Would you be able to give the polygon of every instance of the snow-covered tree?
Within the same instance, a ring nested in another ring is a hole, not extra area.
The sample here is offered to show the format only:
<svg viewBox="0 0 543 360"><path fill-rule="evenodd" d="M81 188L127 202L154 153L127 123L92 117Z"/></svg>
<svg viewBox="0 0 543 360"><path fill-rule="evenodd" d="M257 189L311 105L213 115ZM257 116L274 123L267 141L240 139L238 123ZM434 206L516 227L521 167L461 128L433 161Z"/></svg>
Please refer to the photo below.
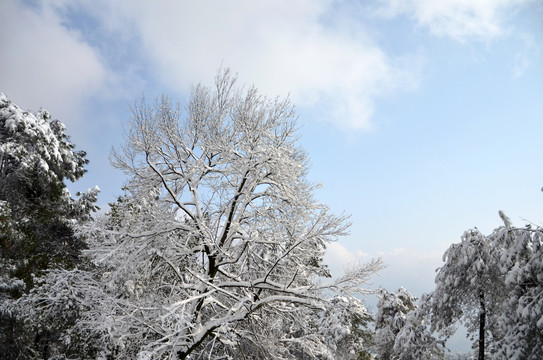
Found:
<svg viewBox="0 0 543 360"><path fill-rule="evenodd" d="M33 286L34 278L40 275L40 271L55 267L73 267L79 260L79 253L85 244L74 234L73 224L78 221L89 219L91 211L95 209L94 204L98 189L91 189L77 200L72 199L64 184L65 180L75 181L85 173L84 166L87 162L84 151L75 151L65 132L65 127L59 120L53 120L47 111L41 110L35 114L22 110L8 99L4 94L0 94L0 312L2 326L0 346L0 357L17 356L13 347L16 343L14 332L21 330L14 327L17 321L13 313L7 310L11 302Z"/></svg>
<svg viewBox="0 0 543 360"><path fill-rule="evenodd" d="M355 297L338 295L334 297L328 302L326 311L318 313L316 317L318 319L317 326L318 332L324 336L327 347L332 350L332 359L355 359L360 360L373 358L370 354L372 342L372 331L368 330L368 325L372 320L371 314L366 309L361 300Z"/></svg>
<svg viewBox="0 0 543 360"><path fill-rule="evenodd" d="M375 326L376 332L374 338L375 345L378 359L387 360L393 359L394 353L394 345L396 337L400 330L405 324L407 314L415 309L415 304L416 298L411 295L406 289L401 288L395 293L390 293L384 289L380 289L378 293L379 299L377 306L378 310L375 321Z"/></svg>
<svg viewBox="0 0 543 360"><path fill-rule="evenodd" d="M345 217L331 215L326 206L312 198L316 187L307 181L308 162L305 152L296 145L296 117L289 101L262 97L254 88L238 89L233 76L227 70L219 72L214 91L200 85L194 88L184 114L164 97L151 106L143 101L135 106L128 128L125 147L112 155L114 165L129 174L125 196L112 206L111 212L84 230L91 244L87 254L97 268L96 276L86 276L80 281L72 281L70 285L81 320L71 329L72 333L85 334L96 341L103 357L148 359L169 358L263 358L290 359L300 357L331 359L337 351L329 344L331 337L349 344L350 350L362 352L355 326L364 326L364 316L356 309L348 309L340 299L332 300L326 297L335 292L345 297L357 291L380 266L379 261L358 267L336 280L322 280L330 275L321 259L327 243L345 234L349 226ZM36 291L26 300L46 307L55 302L50 293ZM312 315L322 312L337 316L339 320L327 322ZM66 334L65 339L75 338Z"/></svg>
<svg viewBox="0 0 543 360"><path fill-rule="evenodd" d="M485 236L476 229L465 232L461 243L452 245L443 256L447 263L439 270L436 280L436 289L424 303L430 314L433 329L446 333L451 331L455 322L463 320L473 337L479 331L479 359L486 355L495 359L540 359L543 352L543 242L543 229L529 225L523 228L515 227L507 216L500 210L499 215L505 225L495 229L490 235ZM491 344L485 343L485 335L491 335Z"/></svg>
<svg viewBox="0 0 543 360"><path fill-rule="evenodd" d="M473 360L473 354L470 352L459 352L455 353L449 353L447 354L445 359L448 360Z"/></svg>
<svg viewBox="0 0 543 360"><path fill-rule="evenodd" d="M408 313L405 320L405 324L398 333L394 345L394 351L397 355L397 360L431 360L444 359L444 342L436 339L431 333L424 320L424 315L418 308Z"/></svg>
<svg viewBox="0 0 543 360"><path fill-rule="evenodd" d="M413 296L404 288L400 288L396 293L390 293L383 289L379 290L378 312L376 316L374 341L377 357L379 360L390 360L394 359L405 360L425 359L430 360L444 359L443 344L439 342L432 336L424 322L423 316L416 304L417 299Z"/></svg>
<svg viewBox="0 0 543 360"><path fill-rule="evenodd" d="M32 280L31 274L48 267L53 263L59 263L65 266L73 265L83 244L73 234L69 225L75 220L88 219L94 207L93 203L96 199L97 189L90 190L79 200L72 199L64 183L65 180L75 181L85 173L84 166L87 162L84 151L75 151L65 132L65 126L58 120L52 120L50 114L44 109L35 114L24 111L7 99L4 94L0 94L0 214L4 219L1 240L2 259L14 263L13 273L30 285Z"/></svg>
<svg viewBox="0 0 543 360"><path fill-rule="evenodd" d="M237 326L245 329L248 336L243 336L235 347L227 347L228 354L234 359L245 358L301 359L337 359L348 360L355 359L360 360L373 359L370 352L372 331L368 325L371 320L371 316L360 300L352 296L342 295L337 295L325 302L323 308L315 308L286 303L280 308L280 312L276 313L277 307L261 310Z"/></svg>
<svg viewBox="0 0 543 360"><path fill-rule="evenodd" d="M489 236L495 245L500 248L500 268L505 277L507 295L504 299L503 310L499 315L498 320L502 335L497 342L497 358L540 360L543 350L543 228L533 229L528 225L526 228L503 227L498 228Z"/></svg>
<svg viewBox="0 0 543 360"><path fill-rule="evenodd" d="M445 264L439 269L435 279L436 287L432 294L425 300L424 306L430 318L432 330L437 331L443 336L447 337L454 333L456 324L460 322L466 325L468 331L478 348L478 356L480 360L484 359L486 353L491 353L495 347L494 339L499 338L497 320L505 293L505 286L502 274L498 265L499 253L491 238L486 237L477 228L464 232L460 243L452 244L443 256Z"/></svg>

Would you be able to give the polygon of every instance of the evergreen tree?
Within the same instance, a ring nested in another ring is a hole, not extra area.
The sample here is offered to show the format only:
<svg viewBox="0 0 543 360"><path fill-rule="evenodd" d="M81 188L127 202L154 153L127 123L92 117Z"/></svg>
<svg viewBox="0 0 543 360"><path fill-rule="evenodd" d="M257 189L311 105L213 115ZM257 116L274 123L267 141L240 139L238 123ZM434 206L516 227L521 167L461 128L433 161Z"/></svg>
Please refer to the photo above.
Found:
<svg viewBox="0 0 543 360"><path fill-rule="evenodd" d="M460 243L452 244L442 257L445 263L438 271L435 279L436 288L431 295L427 297L424 306L430 318L432 330L437 331L443 336L448 337L455 331L455 325L459 321L465 325L475 345L478 349L478 359L483 360L487 354L491 354L495 348L495 339L499 338L497 322L497 317L501 310L502 301L505 294L505 286L502 274L498 265L499 254L498 249L494 246L493 239L485 236L477 228L465 232Z"/></svg>
<svg viewBox="0 0 543 360"><path fill-rule="evenodd" d="M14 328L17 321L14 313L7 310L12 302L33 287L36 278L40 276L43 270L54 268L71 268L80 261L79 254L85 243L74 234L73 223L90 219L90 213L95 207L97 188L88 191L77 200L72 199L64 183L65 180L75 181L85 173L84 166L87 162L84 151L74 151L74 145L70 143L63 124L57 120L52 120L50 114L45 110L41 110L35 114L22 110L10 101L4 94L0 94L0 275L0 314L2 322L0 357L14 356L16 350L10 347L17 346L14 332L23 330ZM36 342L48 342L37 335Z"/></svg>
<svg viewBox="0 0 543 360"><path fill-rule="evenodd" d="M478 358L482 360L485 356L495 359L539 359L543 351L543 304L542 300L543 288L543 230L529 225L523 228L514 227L505 214L500 211L500 216L504 222L504 226L499 227L486 237L476 229L465 232L461 242L450 247L444 255L445 265L439 269L436 279L436 288L432 294L425 299L424 306L430 317L432 328L447 336L453 333L456 322L461 321L466 325L478 350Z"/></svg>
<svg viewBox="0 0 543 360"><path fill-rule="evenodd" d="M400 288L396 293L390 293L383 289L379 290L378 314L377 312L374 340L377 358L381 360L435 360L444 358L443 345L432 336L424 322L423 315L415 303L417 299L413 296L404 288Z"/></svg>
<svg viewBox="0 0 543 360"><path fill-rule="evenodd" d="M543 229L528 226L524 228L504 227L498 228L489 236L500 250L499 265L505 279L506 295L503 300L503 309L498 316L498 323L501 331L501 335L496 344L497 350L496 358L521 359L535 360L540 359L543 352Z"/></svg>

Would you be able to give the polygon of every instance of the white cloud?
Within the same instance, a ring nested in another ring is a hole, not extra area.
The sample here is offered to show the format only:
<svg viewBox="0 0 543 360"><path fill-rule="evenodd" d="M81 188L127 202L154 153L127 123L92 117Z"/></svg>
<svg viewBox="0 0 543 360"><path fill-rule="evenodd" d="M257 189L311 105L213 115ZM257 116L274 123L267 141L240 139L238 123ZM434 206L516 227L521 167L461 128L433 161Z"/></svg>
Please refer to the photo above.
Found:
<svg viewBox="0 0 543 360"><path fill-rule="evenodd" d="M409 248L394 248L387 251L370 254L357 250L351 250L339 243L335 242L328 245L326 254L324 260L331 270L333 275L337 276L341 275L343 271L354 265L366 262L373 258L381 258L386 267L379 272L378 276L373 278L374 287L383 287L390 291L394 291L402 286L418 297L425 293L432 291L434 287L434 280L436 268L442 265L442 258L445 248L441 249L431 249L425 250Z"/></svg>
<svg viewBox="0 0 543 360"><path fill-rule="evenodd" d="M417 58L412 58L406 63L393 60L361 31L345 25L339 26L325 25L322 20L336 4L332 1L241 1L219 1L193 2L164 1L159 4L144 1L104 2L87 2L87 6L95 15L99 10L104 29L132 38L140 38L143 48L141 52L153 66L152 72L165 86L179 91L198 81L210 84L217 68L222 64L239 73L241 82L254 84L265 94L272 96L285 96L289 94L296 105L309 109L318 109L323 120L332 122L344 129L368 129L373 115L375 99L397 89L411 88L417 86ZM127 35L130 30L137 33Z"/></svg>
<svg viewBox="0 0 543 360"><path fill-rule="evenodd" d="M367 254L361 251L352 251L348 249L344 246L337 242L333 242L327 245L327 250L324 259L325 263L329 266L332 271L333 275L339 275L346 270L361 263L371 260L371 257Z"/></svg>
<svg viewBox="0 0 543 360"><path fill-rule="evenodd" d="M68 122L73 121L80 115L80 105L84 99L100 91L108 80L108 74L99 57L92 48L84 43L76 32L68 30L62 25L62 21L54 12L47 8L31 8L16 1L8 0L0 2L0 42L1 46L0 67L0 77L1 91L22 108L36 110L42 106L48 109L53 116Z"/></svg>
<svg viewBox="0 0 543 360"><path fill-rule="evenodd" d="M405 269L416 269L421 267L429 267L429 272L433 274L433 272L441 263L444 250L423 250L400 248L395 248L390 251L380 254L386 263L395 264L395 265Z"/></svg>
<svg viewBox="0 0 543 360"><path fill-rule="evenodd" d="M66 17L75 9L94 18L101 38L116 38L116 44L139 42L141 49L136 54L144 59L126 60L150 65L144 70L158 80L164 91L186 91L187 85L201 81L209 84L220 63L240 73L241 82L255 84L264 94L284 96L289 94L296 105L314 112L321 120L329 121L346 130L370 128L376 100L394 91L415 88L418 84L422 62L417 56L401 60L391 57L368 36L367 32L343 12L334 11L340 2L332 0L309 1L265 0L256 2L247 0L193 2L163 1L159 3L144 1L81 1L55 0L41 4L39 9L33 9L13 0L7 0L0 3L0 38L2 45L0 77L4 91L23 107L47 106L55 116L60 110L65 117L75 116L81 100L109 89L108 94L118 96L120 88L130 88L138 93L143 90L140 78L132 76L140 70L128 62L124 73L114 74L108 69L107 56L84 41L79 33L66 25ZM380 9L389 15L408 14L436 35L447 36L463 41L469 38L489 39L503 33L503 14L528 0L404 0L383 0L385 5ZM522 72L526 65L525 58L519 56L515 74ZM125 86L129 77L131 86Z"/></svg>
<svg viewBox="0 0 543 360"><path fill-rule="evenodd" d="M504 20L506 16L520 6L534 0L417 0L384 0L380 13L387 16L396 16L400 14L406 14L414 18L420 26L427 27L433 35L449 37L460 42L474 39L486 41L500 36L504 31Z"/></svg>
<svg viewBox="0 0 543 360"><path fill-rule="evenodd" d="M522 50L515 55L513 71L513 78L517 79L523 76L525 72L531 65L534 58L537 59L539 58L541 51L541 47L536 44L536 42L532 36L528 34L521 34L522 46Z"/></svg>
<svg viewBox="0 0 543 360"><path fill-rule="evenodd" d="M435 270L442 265L442 258L445 248L441 249L436 249L434 245L433 249L397 248L387 251L381 255L384 263L388 266L380 273L380 277L375 280L375 285L380 286L390 291L395 291L400 287L404 287L414 295L419 298L425 293L431 292L435 287Z"/></svg>

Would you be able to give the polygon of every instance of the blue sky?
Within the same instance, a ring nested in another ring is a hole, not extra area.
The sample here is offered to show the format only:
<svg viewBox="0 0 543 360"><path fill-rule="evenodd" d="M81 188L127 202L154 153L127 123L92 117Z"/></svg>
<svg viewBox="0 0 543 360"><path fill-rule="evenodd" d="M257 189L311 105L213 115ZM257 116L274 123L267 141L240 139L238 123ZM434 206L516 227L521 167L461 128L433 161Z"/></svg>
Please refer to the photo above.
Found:
<svg viewBox="0 0 543 360"><path fill-rule="evenodd" d="M290 96L300 116L300 141L312 158L311 180L325 185L316 195L336 212L352 214L351 235L331 246L327 259L336 272L346 264L379 256L389 265L374 282L392 291L403 285L416 296L433 289L433 279L444 250L474 225L487 232L500 225L498 210L503 210L516 225L524 225L523 218L543 225L543 143L543 2L534 0L433 0L193 1L25 1L3 0L0 4L0 90L23 109L37 110L42 106L66 124L76 146L87 151L91 162L87 176L72 186L73 192L97 185L102 189L100 202L103 206L120 194L124 175L111 167L108 158L111 147L122 143L123 126L129 116L129 106L144 93L149 99L164 93L175 99L185 100L192 83L210 84L218 66L227 66L239 74L240 83L253 83L267 96Z"/></svg>

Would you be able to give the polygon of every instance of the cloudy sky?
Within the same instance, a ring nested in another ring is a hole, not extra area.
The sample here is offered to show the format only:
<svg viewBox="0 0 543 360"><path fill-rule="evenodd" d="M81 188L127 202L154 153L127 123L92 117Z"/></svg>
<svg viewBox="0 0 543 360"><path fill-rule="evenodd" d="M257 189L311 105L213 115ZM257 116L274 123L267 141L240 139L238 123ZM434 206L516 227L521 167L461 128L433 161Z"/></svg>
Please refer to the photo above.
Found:
<svg viewBox="0 0 543 360"><path fill-rule="evenodd" d="M268 96L290 96L300 116L300 140L312 159L311 180L325 184L316 196L338 213L352 214L352 234L331 246L327 259L336 272L349 263L379 256L389 265L374 282L392 291L403 285L417 296L432 290L435 268L441 265L441 256L450 243L458 241L464 230L477 226L486 233L501 224L497 210L503 210L517 226L527 221L543 224L543 3L536 0L380 0L144 1L70 0L32 1L1 0L0 5L0 90L23 109L45 108L66 124L76 146L87 151L91 163L84 179L69 187L74 191L98 185L102 190L100 202L103 206L122 193L123 174L109 166L108 157L111 147L121 145L123 126L129 116L129 106L144 93L150 99L163 93L183 101L193 83L210 84L221 64L238 73L240 82L253 84Z"/></svg>

